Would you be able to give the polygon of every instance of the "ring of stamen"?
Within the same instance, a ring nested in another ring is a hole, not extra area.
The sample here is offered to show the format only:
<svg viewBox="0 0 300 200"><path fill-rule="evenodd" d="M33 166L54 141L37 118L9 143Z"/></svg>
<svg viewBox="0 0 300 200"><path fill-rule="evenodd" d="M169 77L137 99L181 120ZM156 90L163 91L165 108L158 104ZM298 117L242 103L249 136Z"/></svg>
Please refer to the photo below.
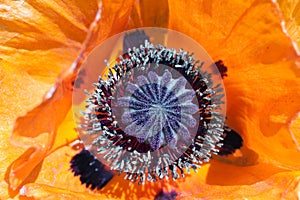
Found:
<svg viewBox="0 0 300 200"><path fill-rule="evenodd" d="M181 49L177 51L160 45L153 45L147 41L138 48L129 49L127 53L119 57L118 61L111 66L106 79L99 77L98 82L93 84L95 88L88 96L86 107L78 129L89 151L102 162L120 173L126 173L125 179L142 183L147 180L152 181L170 177L174 179L184 176L185 172L189 173L190 168L196 170L204 162L208 162L212 153L217 153L222 139L224 119L222 108L224 94L221 84L216 85L212 81L211 74L202 69L203 63L194 59L192 55Z"/></svg>

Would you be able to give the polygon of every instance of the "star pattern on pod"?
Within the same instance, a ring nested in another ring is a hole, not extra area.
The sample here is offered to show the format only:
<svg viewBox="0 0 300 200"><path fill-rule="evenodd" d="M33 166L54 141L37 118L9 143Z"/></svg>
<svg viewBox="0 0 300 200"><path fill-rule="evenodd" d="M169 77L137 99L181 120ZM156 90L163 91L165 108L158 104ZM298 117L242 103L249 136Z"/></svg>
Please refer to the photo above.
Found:
<svg viewBox="0 0 300 200"><path fill-rule="evenodd" d="M128 83L126 90L129 94L128 96L118 98L118 104L124 107L124 112L122 116L122 123L126 124L124 132L129 135L135 136L139 142L148 142L152 149L156 150L165 145L169 145L173 148L175 148L178 140L178 134L180 134L184 140L192 138L188 128L193 128L197 125L197 121L193 116L198 110L199 106L192 102L196 95L194 90L185 88L187 81L183 76L173 80L171 72L167 70L160 76L152 70L148 72L147 76L142 75L138 76L135 83Z"/></svg>

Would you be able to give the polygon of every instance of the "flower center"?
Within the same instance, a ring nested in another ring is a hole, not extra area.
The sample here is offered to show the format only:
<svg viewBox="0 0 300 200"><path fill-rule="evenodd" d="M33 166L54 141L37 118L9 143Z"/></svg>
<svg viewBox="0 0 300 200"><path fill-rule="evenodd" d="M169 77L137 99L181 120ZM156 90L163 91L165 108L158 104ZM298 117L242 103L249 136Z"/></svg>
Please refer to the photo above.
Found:
<svg viewBox="0 0 300 200"><path fill-rule="evenodd" d="M113 170L126 174L125 179L141 183L170 177L174 180L184 176L185 170L188 174L190 169L196 170L204 162L208 162L212 153L217 153L222 138L224 118L222 104L223 93L222 84L213 83L212 74L203 69L204 63L197 60L189 53L181 49L177 50L146 42L138 48L132 48L118 58L110 68L105 78L99 77L98 82L93 84L94 88L90 91L78 129L87 149L98 159Z"/></svg>

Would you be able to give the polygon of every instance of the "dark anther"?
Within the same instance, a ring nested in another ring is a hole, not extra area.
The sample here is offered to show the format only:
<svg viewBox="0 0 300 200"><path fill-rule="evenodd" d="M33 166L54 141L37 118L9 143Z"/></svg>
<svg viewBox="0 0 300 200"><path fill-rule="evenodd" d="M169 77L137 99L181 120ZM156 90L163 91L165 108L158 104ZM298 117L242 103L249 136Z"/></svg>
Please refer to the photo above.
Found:
<svg viewBox="0 0 300 200"><path fill-rule="evenodd" d="M154 200L175 200L178 194L173 190L174 191L168 192L164 192L162 189L154 198Z"/></svg>
<svg viewBox="0 0 300 200"><path fill-rule="evenodd" d="M225 137L223 141L222 140L223 145L220 149L218 155L224 156L232 154L237 149L241 148L243 144L243 140L241 136L236 132L235 131L225 127L224 132Z"/></svg>
<svg viewBox="0 0 300 200"><path fill-rule="evenodd" d="M97 189L101 189L102 188L113 178L114 174L108 169L87 150L84 149L79 153L73 157L70 163L71 163L71 168L74 173L75 176L80 176L80 180L82 184L86 184L87 189L89 187L93 190L97 188Z"/></svg>
<svg viewBox="0 0 300 200"><path fill-rule="evenodd" d="M225 78L223 77L228 76L227 73L227 68L224 64L222 60L218 60L220 61L215 62L216 67L218 68L219 72L220 73L222 78Z"/></svg>

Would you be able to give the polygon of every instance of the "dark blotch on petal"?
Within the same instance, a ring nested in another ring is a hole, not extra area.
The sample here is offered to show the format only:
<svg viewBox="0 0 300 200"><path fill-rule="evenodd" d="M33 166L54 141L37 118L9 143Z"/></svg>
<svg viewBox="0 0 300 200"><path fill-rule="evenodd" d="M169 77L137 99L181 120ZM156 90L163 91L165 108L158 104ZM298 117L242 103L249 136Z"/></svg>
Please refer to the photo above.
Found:
<svg viewBox="0 0 300 200"><path fill-rule="evenodd" d="M241 148L243 144L243 140L241 136L236 132L235 131L225 127L224 132L225 137L223 141L222 140L223 145L220 149L218 155L225 156L234 153L235 150Z"/></svg>
<svg viewBox="0 0 300 200"><path fill-rule="evenodd" d="M222 78L225 78L223 77L228 76L227 73L227 68L224 64L222 60L218 60L220 61L215 62L216 67L218 68L219 72L220 73Z"/></svg>
<svg viewBox="0 0 300 200"><path fill-rule="evenodd" d="M81 86L82 84L83 86L85 75L86 77L86 72L83 68L82 70L80 70L77 76L76 81L72 82L72 84L75 88L79 89Z"/></svg>
<svg viewBox="0 0 300 200"><path fill-rule="evenodd" d="M145 40L148 40L149 42L149 38L143 30L136 30L136 31L129 34L125 34L125 36L123 42L123 54L127 52L129 48L137 47L137 48L142 44L144 44Z"/></svg>
<svg viewBox="0 0 300 200"><path fill-rule="evenodd" d="M79 153L74 156L71 161L71 168L74 173L75 176L80 176L80 180L82 184L86 184L87 189L89 187L93 190L97 188L97 189L101 189L102 188L112 179L114 175L110 170L106 169L104 165L92 155L89 151L84 149Z"/></svg>
<svg viewBox="0 0 300 200"><path fill-rule="evenodd" d="M162 189L154 198L154 200L175 200L178 194L174 190L168 193L169 192L164 192Z"/></svg>

